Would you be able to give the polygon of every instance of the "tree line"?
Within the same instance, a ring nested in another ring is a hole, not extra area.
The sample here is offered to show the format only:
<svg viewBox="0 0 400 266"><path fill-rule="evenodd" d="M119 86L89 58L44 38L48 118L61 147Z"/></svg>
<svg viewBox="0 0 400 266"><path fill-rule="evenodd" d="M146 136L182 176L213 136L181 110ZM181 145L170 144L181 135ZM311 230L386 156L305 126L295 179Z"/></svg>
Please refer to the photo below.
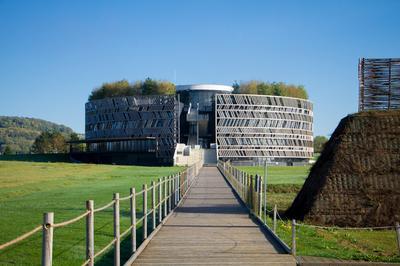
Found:
<svg viewBox="0 0 400 266"><path fill-rule="evenodd" d="M80 139L78 135L74 132L67 136L66 135L56 131L44 131L46 132L41 132L39 136L37 136L33 143L30 147L28 152L23 153L40 154L65 153L67 154L69 146L67 141L75 141ZM13 150L12 146L2 143L2 145L5 145L3 152L4 155L8 155L21 153Z"/></svg>
<svg viewBox="0 0 400 266"><path fill-rule="evenodd" d="M37 137L43 132L60 132L67 140L73 131L71 128L40 119L21 117L4 116L0 116L0 153L25 154L31 152L31 147Z"/></svg>

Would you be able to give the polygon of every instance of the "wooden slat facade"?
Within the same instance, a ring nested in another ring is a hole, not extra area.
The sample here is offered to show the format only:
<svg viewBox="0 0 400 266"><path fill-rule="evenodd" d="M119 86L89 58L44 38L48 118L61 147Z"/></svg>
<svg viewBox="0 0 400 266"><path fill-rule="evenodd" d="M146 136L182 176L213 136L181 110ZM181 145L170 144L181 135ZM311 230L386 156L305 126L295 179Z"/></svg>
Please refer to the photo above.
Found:
<svg viewBox="0 0 400 266"><path fill-rule="evenodd" d="M372 59L361 58L359 61L359 111L377 110L400 109L400 58Z"/></svg>
<svg viewBox="0 0 400 266"><path fill-rule="evenodd" d="M266 158L303 159L307 159L313 157L313 106L311 102L307 100L288 97L257 95L235 94L218 94L216 97L216 130L217 154L221 159Z"/></svg>

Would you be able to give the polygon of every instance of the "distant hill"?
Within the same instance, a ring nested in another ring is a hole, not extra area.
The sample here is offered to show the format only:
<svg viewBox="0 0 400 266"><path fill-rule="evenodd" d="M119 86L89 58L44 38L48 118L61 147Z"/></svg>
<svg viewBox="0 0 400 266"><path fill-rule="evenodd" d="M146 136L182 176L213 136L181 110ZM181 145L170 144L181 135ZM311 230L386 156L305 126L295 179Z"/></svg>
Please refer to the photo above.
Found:
<svg viewBox="0 0 400 266"><path fill-rule="evenodd" d="M68 137L73 131L72 129L66 126L57 124L47 121L40 119L20 117L4 116L0 116L0 148L4 149L6 145L10 147L13 152L20 153L28 153L30 150L30 148L36 138L41 132L46 131L54 131L59 132Z"/></svg>

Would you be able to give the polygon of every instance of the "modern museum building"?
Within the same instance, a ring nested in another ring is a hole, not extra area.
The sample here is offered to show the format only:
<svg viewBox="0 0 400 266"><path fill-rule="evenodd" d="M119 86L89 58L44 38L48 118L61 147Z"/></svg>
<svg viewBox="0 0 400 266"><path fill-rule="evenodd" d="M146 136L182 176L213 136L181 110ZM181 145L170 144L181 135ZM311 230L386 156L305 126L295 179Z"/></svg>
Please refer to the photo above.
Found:
<svg viewBox="0 0 400 266"><path fill-rule="evenodd" d="M115 97L89 101L85 106L85 140L71 142L71 155L74 160L89 162L124 164L171 165L178 142L188 146L215 150L217 159L257 163L265 161L290 164L306 163L313 155L313 107L311 102L305 99L277 96L240 94L234 93L231 86L208 84L198 84L196 85L177 85L175 95L131 96Z"/></svg>

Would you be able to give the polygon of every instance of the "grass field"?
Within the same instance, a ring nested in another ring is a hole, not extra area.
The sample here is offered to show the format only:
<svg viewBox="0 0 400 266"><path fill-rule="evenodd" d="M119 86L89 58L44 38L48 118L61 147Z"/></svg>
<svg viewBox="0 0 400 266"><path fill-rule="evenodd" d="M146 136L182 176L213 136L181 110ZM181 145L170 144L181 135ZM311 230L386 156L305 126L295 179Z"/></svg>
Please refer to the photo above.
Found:
<svg viewBox="0 0 400 266"><path fill-rule="evenodd" d="M128 195L130 186L140 190L143 183L150 184L152 180L177 172L183 168L176 167L150 167L99 165L59 163L37 163L6 161L0 161L0 243L6 242L32 229L42 223L42 216L44 212L55 212L55 223L72 218L84 212L86 200L93 199L95 203L95 208L111 201L114 192L119 192L122 197ZM54 265L79 265L85 260L85 219L64 228L55 228L54 237ZM39 232L21 243L0 251L0 265L40 265L41 243L41 233ZM113 238L112 207L103 212L95 213L95 253ZM121 202L121 233L129 226L129 201ZM112 250L98 261L97 265L108 265L112 259ZM130 247L122 245L122 249ZM137 206L141 206L139 201Z"/></svg>
<svg viewBox="0 0 400 266"><path fill-rule="evenodd" d="M396 235L394 230L382 230L378 231L366 230L334 230L320 229L305 227L300 227L297 231L297 255L328 257L344 259L392 262L400 262L396 240ZM278 207L279 212L283 212L290 206L308 175L310 166L296 166L292 167L278 166L269 166L267 170L267 177L268 187L267 196L268 208L272 209L275 203ZM290 222L286 221L278 221L277 233L286 243L291 244L291 227ZM258 174L263 175L264 171L263 167L237 167L240 169L252 175ZM269 216L266 221L271 228L272 226L272 220Z"/></svg>
<svg viewBox="0 0 400 266"><path fill-rule="evenodd" d="M306 165L307 166L290 166L292 167L284 166L268 166L267 171L267 184L298 184L302 185L307 177L309 172L310 166ZM248 173L254 175L258 174L264 176L264 167L240 166L239 169Z"/></svg>
<svg viewBox="0 0 400 266"><path fill-rule="evenodd" d="M400 257L398 253L396 238L396 234L394 230L355 230L333 229L324 229L305 227L298 227L296 231L297 251L297 255L306 256L329 257L350 260L359 260L381 262L400 262ZM277 228L277 235L291 246L291 224L287 221L279 221ZM272 227L272 219L268 218L268 224Z"/></svg>

